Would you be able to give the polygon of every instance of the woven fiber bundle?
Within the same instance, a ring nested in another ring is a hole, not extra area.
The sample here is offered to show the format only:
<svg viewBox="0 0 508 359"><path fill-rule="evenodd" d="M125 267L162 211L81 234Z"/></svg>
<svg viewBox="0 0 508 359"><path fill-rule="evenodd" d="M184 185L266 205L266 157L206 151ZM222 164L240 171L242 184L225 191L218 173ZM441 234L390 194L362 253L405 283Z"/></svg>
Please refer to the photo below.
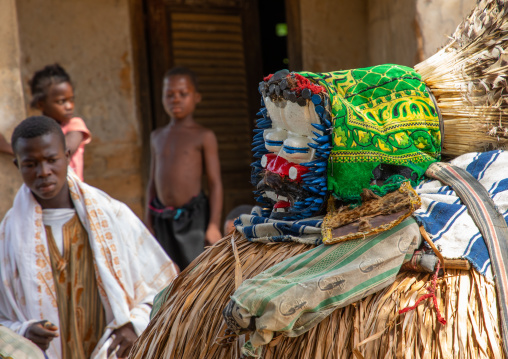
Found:
<svg viewBox="0 0 508 359"><path fill-rule="evenodd" d="M415 70L419 73L435 97L444 122L444 138L442 154L456 156L467 152L482 151L494 148L506 148L508 137L508 84L506 80L506 71L508 67L508 56L506 52L508 47L508 2L501 0L481 0L469 16L458 26L449 43L432 57L415 66Z"/></svg>
<svg viewBox="0 0 508 359"><path fill-rule="evenodd" d="M448 323L444 326L438 322L432 301L422 301L416 309L400 315L399 310L415 304L416 300L425 294L431 282L431 274L401 272L391 286L354 304L337 310L311 330L296 338L291 338L279 335L264 349L262 357L266 359L295 358L437 358L503 358L494 286L473 270L469 271L447 270L444 277L438 279L435 292L439 309ZM268 245L250 243L236 232L204 252L198 259L175 280L167 299L144 333L140 336L129 358L143 359L168 358L201 358L212 359L239 358L241 345L249 338L229 334L221 312L240 281L250 278L279 262L312 248L308 245L291 243L280 243Z"/></svg>

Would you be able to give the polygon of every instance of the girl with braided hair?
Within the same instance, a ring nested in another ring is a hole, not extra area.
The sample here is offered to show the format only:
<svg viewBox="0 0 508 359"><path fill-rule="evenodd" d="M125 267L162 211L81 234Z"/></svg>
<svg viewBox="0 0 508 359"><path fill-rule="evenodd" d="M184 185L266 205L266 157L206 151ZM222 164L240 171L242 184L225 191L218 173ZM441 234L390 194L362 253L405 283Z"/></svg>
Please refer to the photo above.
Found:
<svg viewBox="0 0 508 359"><path fill-rule="evenodd" d="M74 88L70 77L63 67L55 63L35 72L31 80L29 81L32 98L30 104L32 108L40 110L42 114L55 120L60 126L65 135L66 145L71 154L70 165L82 181L83 179L83 162L84 148L91 140L91 134L82 118L74 116Z"/></svg>

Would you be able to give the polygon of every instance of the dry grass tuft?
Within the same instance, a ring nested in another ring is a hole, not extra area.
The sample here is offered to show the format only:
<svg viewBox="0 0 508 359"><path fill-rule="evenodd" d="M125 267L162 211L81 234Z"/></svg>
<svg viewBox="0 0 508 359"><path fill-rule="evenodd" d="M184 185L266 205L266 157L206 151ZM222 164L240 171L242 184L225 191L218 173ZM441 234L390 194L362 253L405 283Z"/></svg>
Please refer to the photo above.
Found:
<svg viewBox="0 0 508 359"><path fill-rule="evenodd" d="M468 152L479 151L495 148L506 148L508 141L508 83L506 77L508 66L508 3L504 0L481 0L470 15L457 28L451 39L450 43L433 56L414 67L435 96L444 121L444 145L443 154L454 156Z"/></svg>

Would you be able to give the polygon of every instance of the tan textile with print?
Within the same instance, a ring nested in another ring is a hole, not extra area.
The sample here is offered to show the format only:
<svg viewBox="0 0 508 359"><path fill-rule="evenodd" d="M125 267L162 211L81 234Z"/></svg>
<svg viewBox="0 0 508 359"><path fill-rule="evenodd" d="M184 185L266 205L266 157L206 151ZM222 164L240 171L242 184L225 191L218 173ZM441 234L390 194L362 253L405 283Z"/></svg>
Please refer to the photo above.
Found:
<svg viewBox="0 0 508 359"><path fill-rule="evenodd" d="M90 246L87 232L79 220L78 216L74 215L72 219L65 223L62 229L63 235L63 253L61 254L55 241L50 226L45 226L51 263L57 298L60 326L62 353L62 358L83 359L89 358L102 335L106 325L104 308L99 295L93 260L93 254Z"/></svg>

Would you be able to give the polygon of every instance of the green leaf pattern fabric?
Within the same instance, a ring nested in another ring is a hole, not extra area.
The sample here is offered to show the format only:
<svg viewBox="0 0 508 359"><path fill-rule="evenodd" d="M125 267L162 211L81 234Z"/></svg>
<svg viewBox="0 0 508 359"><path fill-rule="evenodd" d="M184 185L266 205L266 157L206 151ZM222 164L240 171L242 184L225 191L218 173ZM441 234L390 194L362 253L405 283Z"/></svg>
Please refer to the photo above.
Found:
<svg viewBox="0 0 508 359"><path fill-rule="evenodd" d="M417 175L417 180L411 183L417 186L429 164L440 160L441 140L438 112L421 77L411 68L398 65L386 64L372 67L324 73L301 72L300 74L325 87L330 97L330 110L333 121L333 145L328 164L328 188L336 197L350 201L359 201L363 189L368 188L381 195L397 188L388 180L385 186L371 186L373 178L372 170L381 164L389 164L407 166Z"/></svg>

